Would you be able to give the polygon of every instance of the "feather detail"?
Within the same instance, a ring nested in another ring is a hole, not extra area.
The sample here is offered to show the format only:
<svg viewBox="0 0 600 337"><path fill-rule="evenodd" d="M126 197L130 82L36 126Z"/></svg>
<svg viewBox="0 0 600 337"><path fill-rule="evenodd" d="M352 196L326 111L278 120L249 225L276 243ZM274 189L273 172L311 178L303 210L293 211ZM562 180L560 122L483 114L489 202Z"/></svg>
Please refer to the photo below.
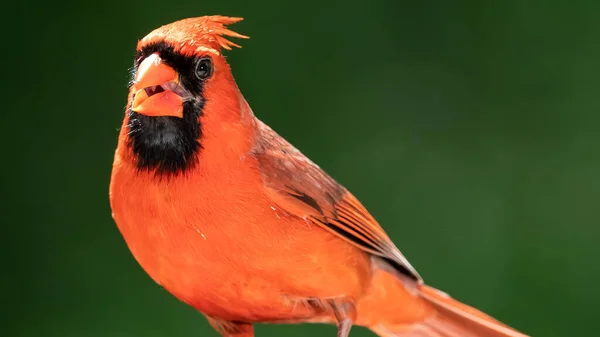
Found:
<svg viewBox="0 0 600 337"><path fill-rule="evenodd" d="M354 196L284 139L263 123L259 121L259 141L251 154L257 158L263 178L267 193L274 203L290 214L312 222L358 248L368 253L379 257L397 271L415 281L422 283L421 277L390 239L383 229L366 209Z"/></svg>
<svg viewBox="0 0 600 337"><path fill-rule="evenodd" d="M241 48L241 46L227 39L226 37L248 39L249 37L233 31L227 28L227 25L233 24L242 21L244 18L236 17L229 17L217 15L185 19L157 28L141 40L138 43L137 49L139 50L145 46L160 41L165 41L176 47L181 53L189 55L204 52L221 55L221 49L231 50L234 47Z"/></svg>

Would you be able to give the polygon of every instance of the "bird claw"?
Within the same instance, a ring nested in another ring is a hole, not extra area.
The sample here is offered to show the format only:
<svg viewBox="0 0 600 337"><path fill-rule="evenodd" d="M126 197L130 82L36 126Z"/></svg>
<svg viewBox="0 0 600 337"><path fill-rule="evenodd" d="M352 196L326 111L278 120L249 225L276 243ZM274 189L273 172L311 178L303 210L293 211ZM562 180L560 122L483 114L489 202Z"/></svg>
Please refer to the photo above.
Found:
<svg viewBox="0 0 600 337"><path fill-rule="evenodd" d="M240 322L226 321L216 318L205 315L210 325L223 337L254 337L254 329L251 323Z"/></svg>

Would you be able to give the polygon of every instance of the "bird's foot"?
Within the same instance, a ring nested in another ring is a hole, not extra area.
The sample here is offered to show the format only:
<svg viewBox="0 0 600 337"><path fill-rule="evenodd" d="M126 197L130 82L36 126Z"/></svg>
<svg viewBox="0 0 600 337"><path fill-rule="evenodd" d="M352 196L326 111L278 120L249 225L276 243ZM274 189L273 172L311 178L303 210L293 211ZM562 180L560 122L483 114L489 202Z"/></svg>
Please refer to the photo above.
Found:
<svg viewBox="0 0 600 337"><path fill-rule="evenodd" d="M254 329L252 324L250 323L234 321L226 321L216 318L206 316L209 323L212 327L224 337L254 337Z"/></svg>
<svg viewBox="0 0 600 337"><path fill-rule="evenodd" d="M332 299L328 301L328 303L332 310L335 316L338 330L337 337L348 337L354 320L356 319L356 313L355 309L354 304L346 299Z"/></svg>

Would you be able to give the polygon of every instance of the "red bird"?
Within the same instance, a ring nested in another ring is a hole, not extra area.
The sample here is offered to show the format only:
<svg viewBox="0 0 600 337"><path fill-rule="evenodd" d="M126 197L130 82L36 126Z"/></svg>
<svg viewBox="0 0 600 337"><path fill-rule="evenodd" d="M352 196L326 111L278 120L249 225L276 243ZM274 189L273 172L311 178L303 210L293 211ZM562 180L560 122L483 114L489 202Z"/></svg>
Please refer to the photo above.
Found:
<svg viewBox="0 0 600 337"><path fill-rule="evenodd" d="M525 337L521 333L423 283L422 279L372 216L355 197L269 127L256 118L237 86L222 51L236 45L224 37L248 38L224 27L242 19L219 16L209 16L182 20L157 28L138 43L132 85L115 155L110 186L110 201L115 221L133 255L149 276L179 299L203 313L213 327L226 337L254 337L253 323L292 323L313 322L337 324L339 337L348 337L352 325L366 326L379 336L468 337Z"/></svg>

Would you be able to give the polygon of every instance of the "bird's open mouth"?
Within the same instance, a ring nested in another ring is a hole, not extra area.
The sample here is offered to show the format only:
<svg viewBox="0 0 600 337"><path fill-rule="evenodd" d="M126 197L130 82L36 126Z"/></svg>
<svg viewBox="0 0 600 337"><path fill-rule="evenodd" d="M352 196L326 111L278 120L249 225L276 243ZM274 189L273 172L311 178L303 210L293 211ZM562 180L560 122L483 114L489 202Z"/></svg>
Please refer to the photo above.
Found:
<svg viewBox="0 0 600 337"><path fill-rule="evenodd" d="M188 92L179 84L175 82L169 82L159 85L150 86L143 89L148 97L161 93L161 92L170 91L176 94L185 99L188 95Z"/></svg>
<svg viewBox="0 0 600 337"><path fill-rule="evenodd" d="M149 116L164 116L183 117L183 105L184 99L188 98L189 94L179 83L178 75L175 70L163 62L157 53L149 56L139 64L134 83L135 94L131 109L135 112Z"/></svg>
<svg viewBox="0 0 600 337"><path fill-rule="evenodd" d="M187 95L187 92L178 83L171 82L159 85L149 86L136 91L132 106L132 110L143 115L154 116L166 116L183 117L183 103L184 99Z"/></svg>

